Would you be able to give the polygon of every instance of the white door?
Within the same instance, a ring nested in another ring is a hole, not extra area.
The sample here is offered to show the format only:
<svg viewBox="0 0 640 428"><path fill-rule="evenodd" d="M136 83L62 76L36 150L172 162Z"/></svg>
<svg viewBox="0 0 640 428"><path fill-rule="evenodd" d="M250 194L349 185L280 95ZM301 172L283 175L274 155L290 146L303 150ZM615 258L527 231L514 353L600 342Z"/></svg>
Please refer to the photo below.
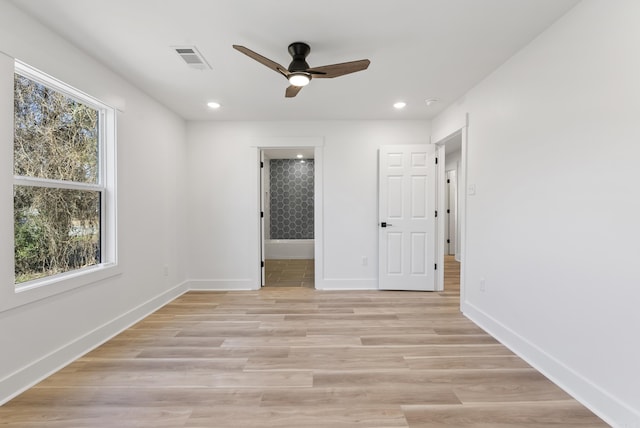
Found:
<svg viewBox="0 0 640 428"><path fill-rule="evenodd" d="M265 233L266 228L265 227L266 195L267 190L265 187L266 181L264 164L265 160L265 156L264 151L260 150L260 169L259 173L260 179L260 227L261 255L261 286L265 286L266 281L265 254L265 241L267 237Z"/></svg>
<svg viewBox="0 0 640 428"><path fill-rule="evenodd" d="M381 147L379 162L379 289L435 291L435 253L436 165L435 146L430 144L419 145L398 145Z"/></svg>

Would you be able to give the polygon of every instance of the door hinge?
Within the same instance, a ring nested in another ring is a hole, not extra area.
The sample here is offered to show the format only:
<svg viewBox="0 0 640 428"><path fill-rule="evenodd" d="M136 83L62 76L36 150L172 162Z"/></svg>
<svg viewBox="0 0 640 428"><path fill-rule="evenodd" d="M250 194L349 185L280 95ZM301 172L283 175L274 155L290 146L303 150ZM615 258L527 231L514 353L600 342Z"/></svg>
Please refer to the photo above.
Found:
<svg viewBox="0 0 640 428"><path fill-rule="evenodd" d="M263 168L264 166L264 162L261 161L260 164L260 168Z"/></svg>
<svg viewBox="0 0 640 428"><path fill-rule="evenodd" d="M450 179L447 179L447 183L450 183Z"/></svg>
<svg viewBox="0 0 640 428"><path fill-rule="evenodd" d="M450 239L447 239L447 244L450 244Z"/></svg>
<svg viewBox="0 0 640 428"><path fill-rule="evenodd" d="M435 161L436 166L438 163L438 159L436 156Z"/></svg>
<svg viewBox="0 0 640 428"><path fill-rule="evenodd" d="M434 265L434 270L437 270L437 264Z"/></svg>
<svg viewBox="0 0 640 428"><path fill-rule="evenodd" d="M263 261L261 261L261 263L260 267L263 268L265 266L265 262Z"/></svg>
<svg viewBox="0 0 640 428"><path fill-rule="evenodd" d="M447 209L447 214L450 214L450 209Z"/></svg>
<svg viewBox="0 0 640 428"><path fill-rule="evenodd" d="M262 210L260 213L260 217L263 218L264 218L264 213Z"/></svg>
<svg viewBox="0 0 640 428"><path fill-rule="evenodd" d="M436 209L435 214L436 219L438 216L438 212Z"/></svg>

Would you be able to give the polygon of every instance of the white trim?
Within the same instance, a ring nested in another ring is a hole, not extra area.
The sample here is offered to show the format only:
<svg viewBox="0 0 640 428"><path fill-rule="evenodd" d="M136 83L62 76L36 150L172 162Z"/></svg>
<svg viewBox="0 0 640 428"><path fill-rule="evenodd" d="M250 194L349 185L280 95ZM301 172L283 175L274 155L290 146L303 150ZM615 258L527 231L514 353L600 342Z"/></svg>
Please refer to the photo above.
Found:
<svg viewBox="0 0 640 428"><path fill-rule="evenodd" d="M0 291L0 312L106 279L121 273L121 269L118 267L116 180L117 143L116 138L116 114L113 108L91 96L70 86L59 80L18 60L14 60L14 72L20 75L37 82L97 111L99 115L98 174L97 183L87 183L22 176L14 176L12 184L22 186L33 186L74 190L97 191L101 192L101 221L100 240L102 246L100 250L102 259L99 265L84 268L21 283ZM16 245L11 234L12 246Z"/></svg>
<svg viewBox="0 0 640 428"><path fill-rule="evenodd" d="M435 275L435 291L444 291L444 259L445 247L444 243L445 229L445 221L444 221L446 209L445 195L446 179L445 167L446 157L445 143L436 143L436 155L438 159L436 174L436 200L437 210L439 214L436 219L435 258L438 267L439 267Z"/></svg>
<svg viewBox="0 0 640 428"><path fill-rule="evenodd" d="M314 281L315 289L324 285L324 208L323 202L324 200L323 185L324 164L323 151L323 147L324 141L321 140L322 145L314 147L314 171L315 175L314 180L314 274L315 276Z"/></svg>
<svg viewBox="0 0 640 428"><path fill-rule="evenodd" d="M98 265L77 269L71 271L32 280L16 286L15 291L18 294L34 290L56 284L64 281L69 289L75 288L82 285L99 281L118 275L122 271L114 264L104 263ZM93 279L89 280L85 279L93 275ZM79 283L74 285L74 282ZM42 298L47 296L42 296Z"/></svg>
<svg viewBox="0 0 640 428"><path fill-rule="evenodd" d="M323 190L323 155L324 137L269 137L261 139L257 144L250 146L256 148L256 161L258 166L262 150L269 149L304 147L314 147L314 268L315 276L314 280L315 288L319 289L323 282L324 272L324 233L323 229L324 223ZM260 168L255 168L258 172L256 179L256 194L254 199L258 205L255 211L256 215L257 235L261 234L260 222L261 222L259 205L261 189L260 178ZM256 278L255 283L261 287L260 281L262 268L259 263L261 259L261 242L256 243ZM265 238L258 236L259 241Z"/></svg>
<svg viewBox="0 0 640 428"><path fill-rule="evenodd" d="M100 184L86 183L82 183L71 181L47 179L25 176L14 176L14 184L22 186L42 187L51 188L75 190L94 191L105 191L104 187Z"/></svg>
<svg viewBox="0 0 640 428"><path fill-rule="evenodd" d="M466 299L466 264L465 260L466 248L467 200L467 176L468 164L467 160L468 146L469 113L465 114L465 126L456 130L435 143L443 149L447 142L456 137L460 136L461 140L461 161L459 175L457 178L459 191L458 196L458 221L460 226L459 233L459 240L460 244L456 254L459 254L460 270L460 309L464 311ZM437 253L438 263L444 263L444 243L441 250ZM440 182L438 185L439 192L443 190L444 182ZM444 205L444 200L438 202L441 210ZM444 268L440 274L444 277ZM439 234L445 231L439 232Z"/></svg>
<svg viewBox="0 0 640 428"><path fill-rule="evenodd" d="M65 83L60 80L53 77L48 74L17 59L14 59L14 65L16 73L35 81L55 90L76 101L89 106L97 110L110 110L114 108L109 106L98 99Z"/></svg>
<svg viewBox="0 0 640 428"><path fill-rule="evenodd" d="M300 147L320 147L324 146L324 137L312 136L314 137L306 137L302 136L300 137L269 137L261 138L259 142L251 146L252 147L263 149L291 148Z"/></svg>
<svg viewBox="0 0 640 428"><path fill-rule="evenodd" d="M240 291L259 290L261 285L252 279L191 279L186 281L187 286L189 290L210 291Z"/></svg>
<svg viewBox="0 0 640 428"><path fill-rule="evenodd" d="M458 197L458 220L460 224L460 235L459 239L460 245L459 251L460 271L460 295L461 309L462 311L466 300L466 266L467 230L467 206L468 196L467 192L468 174L468 140L469 114L465 114L465 127L460 130L462 139L460 175L458 178L458 187L460 190Z"/></svg>
<svg viewBox="0 0 640 428"><path fill-rule="evenodd" d="M0 380L0 406L36 384L99 346L180 296L189 290L184 282L152 298L108 322L77 338Z"/></svg>

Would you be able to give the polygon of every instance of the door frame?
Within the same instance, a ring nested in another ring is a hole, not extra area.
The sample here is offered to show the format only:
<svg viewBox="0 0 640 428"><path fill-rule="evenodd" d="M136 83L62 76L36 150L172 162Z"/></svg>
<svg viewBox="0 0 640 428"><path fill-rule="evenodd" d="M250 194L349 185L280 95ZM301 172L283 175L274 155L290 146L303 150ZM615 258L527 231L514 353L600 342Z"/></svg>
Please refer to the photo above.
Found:
<svg viewBox="0 0 640 428"><path fill-rule="evenodd" d="M262 275L263 269L261 265L263 258L264 232L261 227L262 223L261 213L262 185L261 181L262 171L260 165L263 150L272 149L314 148L314 280L316 289L323 288L324 273L323 269L324 263L323 250L324 246L323 237L323 157L324 137L271 137L262 139L254 146L257 174L255 195L258 207L255 218L259 237L255 260L257 284L257 289L262 288Z"/></svg>
<svg viewBox="0 0 640 428"><path fill-rule="evenodd" d="M445 145L459 138L461 139L461 155L460 166L457 177L458 187L458 202L459 246L458 250L460 255L460 302L462 307L465 300L466 264L466 239L467 199L468 195L467 190L467 178L468 164L467 160L468 152L468 115L464 126L443 138L433 143L437 145L437 153L439 164L437 190L437 205L440 212L446 209L446 203L445 199L446 191L446 174ZM439 216L437 220L437 238L436 255L438 266L442 266L442 269L438 269L436 277L436 290L440 291L444 290L444 263L445 249L444 240L445 232L444 227L445 225L444 216Z"/></svg>
<svg viewBox="0 0 640 428"><path fill-rule="evenodd" d="M457 216L457 207L458 191L457 172L459 168L459 162L456 162L456 169L445 170L446 189L445 202L446 211L442 210L445 217L445 228L446 246L445 255L453 255L457 258L459 258L459 254L457 250L458 244L459 226ZM452 203L452 187L453 191L453 206ZM453 240L452 237L452 230L453 232Z"/></svg>

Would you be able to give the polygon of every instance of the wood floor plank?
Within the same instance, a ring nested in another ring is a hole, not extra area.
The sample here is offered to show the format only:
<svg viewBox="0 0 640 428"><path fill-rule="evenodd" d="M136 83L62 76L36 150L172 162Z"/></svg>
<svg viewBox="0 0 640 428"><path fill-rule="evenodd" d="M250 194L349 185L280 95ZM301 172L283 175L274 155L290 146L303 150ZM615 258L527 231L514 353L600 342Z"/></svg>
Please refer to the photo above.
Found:
<svg viewBox="0 0 640 428"><path fill-rule="evenodd" d="M261 357L249 359L243 368L248 371L279 370L310 370L314 371L323 370L347 370L351 369L372 370L380 370L407 369L408 365L405 359L401 356L380 356L376 355L362 356L356 359L344 356L319 356L314 355L299 357L290 356L286 358L265 358Z"/></svg>
<svg viewBox="0 0 640 428"><path fill-rule="evenodd" d="M449 428L453 427L466 428L530 428L567 427L586 428L607 427L605 423L575 401L562 401L552 402L546 401L537 403L533 402L511 403L507 406L503 404L469 404L461 406L441 405L412 405L402 406L410 428Z"/></svg>
<svg viewBox="0 0 640 428"><path fill-rule="evenodd" d="M351 385L385 387L405 390L415 385L445 385L453 390L461 402L496 402L560 400L566 400L570 398L567 394L539 373L533 369L502 369L490 370L480 369L474 370L446 369L444 370L418 370L373 372L367 371L353 371L319 372L314 374L314 386L329 388L347 387Z"/></svg>
<svg viewBox="0 0 640 428"><path fill-rule="evenodd" d="M328 335L310 336L308 335L303 337L240 337L228 338L223 342L222 347L264 347L275 346L279 347L284 346L357 346L361 345L360 337L348 335Z"/></svg>
<svg viewBox="0 0 640 428"><path fill-rule="evenodd" d="M374 335L361 337L363 346L386 346L393 345L397 346L414 345L441 344L485 344L498 343L494 338L485 334L465 335L448 335L426 334L398 334L394 335L387 335L383 336Z"/></svg>
<svg viewBox="0 0 640 428"><path fill-rule="evenodd" d="M124 359L102 358L103 359L89 358L81 358L75 363L62 370L71 369L76 372L86 373L91 372L103 373L114 372L134 372L138 373L163 371L168 370L183 372L205 372L233 370L241 370L245 368L248 358L218 358L196 359L192 358L170 359L146 359L142 358Z"/></svg>
<svg viewBox="0 0 640 428"><path fill-rule="evenodd" d="M149 347L139 352L138 357L143 358L158 358L163 359L186 358L222 358L245 357L269 357L267 358L287 357L290 351L288 347L276 347L276 346L260 348L252 347L229 347L225 348L205 347L163 346L159 347Z"/></svg>
<svg viewBox="0 0 640 428"><path fill-rule="evenodd" d="M258 291L236 292L188 292L1 407L0 425L10 427L120 428L135 427L283 427L308 428L379 427L481 428L600 427L606 424L460 313L458 264L450 257L445 261L445 292L318 291L305 287L269 287ZM300 269L288 269L284 276Z"/></svg>
<svg viewBox="0 0 640 428"><path fill-rule="evenodd" d="M355 428L359 427L374 428L408 427L407 423L402 410L398 406L382 408L365 408L337 406L312 406L304 407L280 406L245 408L237 407L217 408L199 408L195 410L184 427L195 428L225 427L232 428L242 427L271 428L298 427L303 428Z"/></svg>
<svg viewBox="0 0 640 428"><path fill-rule="evenodd" d="M314 384L314 388L296 390L288 389L274 389L265 391L261 402L261 406L279 406L288 405L300 408L312 406L327 406L334 407L338 405L346 407L371 407L376 408L381 406L390 405L400 406L406 404L461 404L451 387L446 385L404 385L400 388L393 384L383 385L350 386L340 387L322 387Z"/></svg>
<svg viewBox="0 0 640 428"><path fill-rule="evenodd" d="M129 428L152 427L167 428L184 427L192 413L192 409L188 407L167 406L162 408L154 407L150 408L112 407L98 407L94 405L85 407L70 407L34 406L13 411L7 415L0 407L0 418L3 427L22 428L113 428L117 422L117 428Z"/></svg>
<svg viewBox="0 0 640 428"><path fill-rule="evenodd" d="M312 373L301 371L276 371L270 372L262 371L250 372L226 370L210 370L208 371L190 371L186 372L170 371L142 371L129 372L125 371L109 372L98 372L68 373L62 371L38 384L37 388L82 387L87 386L108 388L115 387L121 388L130 385L150 388L157 387L159 380L174 388L279 388L284 387L293 388L312 387Z"/></svg>
<svg viewBox="0 0 640 428"><path fill-rule="evenodd" d="M498 369L507 369L530 368L528 364L518 357L509 355L499 356L483 356L474 355L470 356L449 356L427 357L420 356L418 357L406 357L405 359L409 368L414 369L448 369L452 370L457 369L481 369L485 370Z"/></svg>
<svg viewBox="0 0 640 428"><path fill-rule="evenodd" d="M189 388L161 387L153 388L133 386L105 388L101 386L83 386L81 387L65 387L51 388L35 387L11 401L11 409L38 407L44 410L46 407L69 408L97 406L103 408L118 408L131 407L135 408L164 407L171 407L177 403L185 407L194 408L211 406L214 402L216 406L239 406L254 407L259 406L264 391L260 389L244 388L231 390L223 388ZM0 416L5 408L0 407Z"/></svg>

